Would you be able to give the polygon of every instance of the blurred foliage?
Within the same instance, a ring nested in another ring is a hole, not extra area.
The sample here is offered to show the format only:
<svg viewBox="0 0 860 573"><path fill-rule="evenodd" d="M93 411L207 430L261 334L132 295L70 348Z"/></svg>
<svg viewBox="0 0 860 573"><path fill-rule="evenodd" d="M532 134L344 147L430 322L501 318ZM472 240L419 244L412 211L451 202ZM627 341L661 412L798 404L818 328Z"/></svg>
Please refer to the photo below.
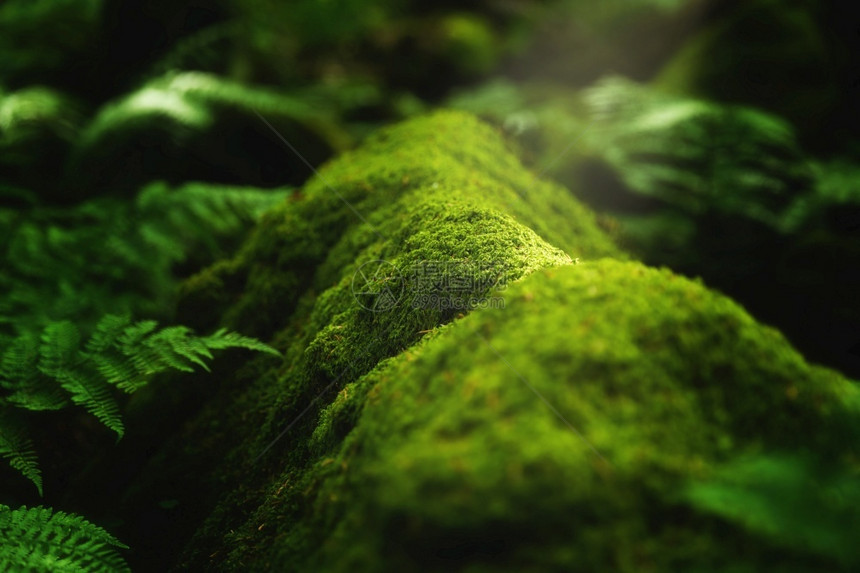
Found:
<svg viewBox="0 0 860 573"><path fill-rule="evenodd" d="M264 210L280 202L327 158L348 149L381 125L432 109L440 103L479 114L508 134L539 175L559 179L600 213L603 226L624 236L627 248L647 262L699 277L737 298L760 318L782 329L807 355L860 377L860 305L856 294L860 252L860 121L854 111L858 70L852 56L860 46L848 4L795 0L606 0L473 0L469 2L414 0L216 0L7 0L0 4L0 247L4 260L0 281L0 349L66 320L88 333L107 313L170 321L180 278L232 252ZM853 566L857 562L839 510L814 512L815 496L837 488L845 504L856 505L856 486L845 476L827 475L803 459L761 458L730 465L714 481L692 486L687 499L698 508L747 527L776 542L799 544ZM7 452L26 435L4 430ZM808 483L827 487L804 497Z"/></svg>
<svg viewBox="0 0 860 573"><path fill-rule="evenodd" d="M66 79L70 73L87 65L96 55L101 12L103 0L6 0L0 7L0 84L9 87L18 87L62 78Z"/></svg>
<svg viewBox="0 0 860 573"><path fill-rule="evenodd" d="M132 394L148 384L155 375L172 369L190 373L197 367L209 370L206 360L214 359L213 351L231 348L240 348L280 355L276 350L254 339L221 329L208 336L198 336L185 326L172 326L157 330L157 321L149 320L132 323L128 316L106 315L99 320L86 343L81 345L81 331L69 320L50 322L39 335L28 332L9 342L0 356L0 457L6 458L11 466L32 482L42 496L42 479L32 441L29 437L28 421L34 416L22 417L19 412L57 411L76 405L82 406L121 439L125 432L119 403L114 395L114 388Z"/></svg>
<svg viewBox="0 0 860 573"><path fill-rule="evenodd" d="M0 92L0 173L4 173L6 177L0 177L0 201L5 202L29 191L46 191L55 185L57 167L64 162L73 141L77 136L84 118L80 103L56 90L41 86L34 86L7 93Z"/></svg>
<svg viewBox="0 0 860 573"><path fill-rule="evenodd" d="M297 97L259 88L252 88L203 72L171 72L149 82L118 100L105 104L82 131L72 151L68 171L78 197L94 194L129 194L152 179L163 179L176 183L192 180L271 186L277 182L301 183L307 176L308 167L287 150L272 129L289 140L301 141L302 153L310 161L317 164L350 140L335 123L336 104L323 105L307 97ZM261 121L259 115L264 115L272 128Z"/></svg>
<svg viewBox="0 0 860 573"><path fill-rule="evenodd" d="M447 104L480 114L518 139L538 172L559 179L601 213L611 216L624 238L626 247L650 264L669 266L688 275L703 277L710 285L734 295L761 319L778 326L812 358L840 368L860 378L860 304L855 294L860 257L860 207L860 181L857 158L848 154L827 159L818 159L800 145L792 123L759 109L673 94L617 76L608 76L584 90L572 90L545 83L516 84L501 80L456 93Z"/></svg>
<svg viewBox="0 0 860 573"><path fill-rule="evenodd" d="M39 330L51 321L71 319L88 329L105 313L130 313L136 316L168 317L172 314L173 294L182 268L193 269L208 263L231 251L263 211L284 199L286 193L254 189L191 184L173 190L162 183L154 183L147 186L132 203L112 198L93 199L67 209L36 206L23 210L0 209L4 271L0 276L0 343L8 342L7 337Z"/></svg>
<svg viewBox="0 0 860 573"><path fill-rule="evenodd" d="M764 109L788 119L799 130L807 145L821 138L815 133L835 118L841 97L834 60L836 47L832 45L832 32L822 21L823 5L829 3L812 0L754 0L735 4L691 35L662 68L655 81L661 88L685 95L703 97L727 103L743 103ZM786 97L787 87L792 97Z"/></svg>
<svg viewBox="0 0 860 573"><path fill-rule="evenodd" d="M595 155L603 159L619 176L627 188L634 192L660 201L692 216L700 216L716 210L719 214L752 219L775 229L783 228L782 214L795 195L809 187L812 177L789 124L777 118L753 109L736 106L722 106L702 100L667 97L621 78L607 78L586 91L584 97L590 111L588 139Z"/></svg>
<svg viewBox="0 0 860 573"><path fill-rule="evenodd" d="M860 482L857 471L834 470L819 461L810 458L783 456L756 456L737 460L724 464L710 479L690 484L681 496L700 511L716 515L789 550L801 550L832 559L853 570L860 564L860 550L856 542L860 533Z"/></svg>

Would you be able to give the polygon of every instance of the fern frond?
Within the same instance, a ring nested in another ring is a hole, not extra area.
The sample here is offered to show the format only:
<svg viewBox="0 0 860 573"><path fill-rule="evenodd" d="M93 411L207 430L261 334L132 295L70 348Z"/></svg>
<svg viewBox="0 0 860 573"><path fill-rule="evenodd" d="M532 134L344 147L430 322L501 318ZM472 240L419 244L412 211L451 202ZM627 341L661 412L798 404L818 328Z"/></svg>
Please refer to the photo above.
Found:
<svg viewBox="0 0 860 573"><path fill-rule="evenodd" d="M156 320L144 320L136 323L124 329L118 340L120 346L126 355L133 355L135 349L142 345L144 339L156 329L158 324Z"/></svg>
<svg viewBox="0 0 860 573"><path fill-rule="evenodd" d="M265 211L286 198L288 190L266 190L250 187L241 187L195 183L189 183L173 190L165 184L156 182L148 185L142 190L136 201L137 210L144 219L153 223L160 223L157 227L148 224L146 228L149 233L163 234L168 237L189 236L195 240L203 239L201 230L206 236L232 234L246 227L255 220Z"/></svg>
<svg viewBox="0 0 860 573"><path fill-rule="evenodd" d="M32 335L25 335L11 341L4 351L0 360L0 387L10 390L17 389L22 383L34 378L38 371L36 367L39 359L39 343L38 338Z"/></svg>
<svg viewBox="0 0 860 573"><path fill-rule="evenodd" d="M33 335L24 335L10 341L0 361L0 387L10 392L6 397L7 402L28 410L58 410L68 405L68 401L61 390L51 383L51 379L39 371L39 338Z"/></svg>
<svg viewBox="0 0 860 573"><path fill-rule="evenodd" d="M276 115L304 119L311 119L319 117L319 111L302 100L259 88L250 88L240 83L202 72L170 72L147 83L143 86L120 100L105 106L90 125L84 131L80 139L81 153L136 127L150 125L155 121L169 124L172 130L203 131L213 124L216 106L233 108L248 112L255 110L268 115Z"/></svg>
<svg viewBox="0 0 860 573"><path fill-rule="evenodd" d="M0 455L41 489L41 484L32 444L27 438L24 428L10 412L12 408L31 410L59 409L71 403L81 406L121 438L124 433L124 426L112 386L131 394L148 383L154 375L173 369L184 372L193 372L196 366L209 371L207 362L214 358L213 351L229 348L242 348L280 355L276 350L255 339L221 329L210 336L200 337L186 326L172 326L160 329L155 320L145 320L132 323L127 315L107 315L100 320L82 350L79 329L69 321L53 322L44 329L40 337L23 335L11 341L0 357L0 442Z"/></svg>
<svg viewBox="0 0 860 573"><path fill-rule="evenodd" d="M3 272L0 276L0 322L8 321L16 332L39 332L56 317L71 318L83 331L89 331L103 315L143 315L161 318L169 316L171 295L176 285L175 266L179 264L194 268L209 264L233 248L263 211L286 198L287 190L266 190L194 183L175 188L154 182L145 188L135 202L105 199L87 201L73 208L60 210L38 207L21 212L0 208L0 255L4 260Z"/></svg>
<svg viewBox="0 0 860 573"><path fill-rule="evenodd" d="M197 364L208 371L208 367L202 358L212 359L213 357L204 344L200 343L195 347L196 338L188 327L180 326L173 326L165 328L149 337L145 343L157 356L157 361L166 366L172 367L178 370L190 372L194 371L193 364Z"/></svg>
<svg viewBox="0 0 860 573"><path fill-rule="evenodd" d="M821 225L821 219L825 217L828 210L855 209L860 205L860 167L850 160L837 159L832 161L811 163L816 175L816 184L812 192L798 198L783 216L782 225L784 231L793 232L807 225ZM859 227L856 223L849 231L854 231Z"/></svg>
<svg viewBox="0 0 860 573"><path fill-rule="evenodd" d="M268 345L254 338L245 336L234 332L229 332L223 328L203 339L203 341L209 349L242 348L271 354L277 356L281 356L280 352Z"/></svg>
<svg viewBox="0 0 860 573"><path fill-rule="evenodd" d="M0 571L52 571L61 572L114 573L131 571L117 550L129 548L102 528L77 515L42 507L29 508L25 506L15 510L0 504L0 538L3 542L0 546Z"/></svg>
<svg viewBox="0 0 860 573"><path fill-rule="evenodd" d="M38 467L37 458L32 440L29 439L26 425L7 408L4 408L0 403L0 457L4 458L8 463L36 486L40 496L43 494L41 473Z"/></svg>
<svg viewBox="0 0 860 573"><path fill-rule="evenodd" d="M103 316L96 326L87 343L86 348L87 352L91 354L97 354L105 352L109 349L117 346L119 338L128 327L131 321L128 315L108 315Z"/></svg>
<svg viewBox="0 0 860 573"><path fill-rule="evenodd" d="M57 381L61 387L68 392L73 403L82 406L121 437L124 431L118 405L110 392L109 386L92 371L82 364L87 356L80 352L80 335L76 326L67 320L50 324L43 332L40 353L39 371Z"/></svg>
<svg viewBox="0 0 860 573"><path fill-rule="evenodd" d="M117 433L119 439L124 435L124 427L117 402L110 391L110 386L94 372L84 368L77 368L64 371L56 378L62 388L69 392L72 402L83 407L89 412L95 416L107 427Z"/></svg>
<svg viewBox="0 0 860 573"><path fill-rule="evenodd" d="M75 366L78 361L78 353L80 341L80 335L76 326L69 321L53 322L42 333L42 342L40 348L40 359L38 367L40 371L49 376L56 378L62 377L68 371Z"/></svg>
<svg viewBox="0 0 860 573"><path fill-rule="evenodd" d="M101 353L91 355L91 359L98 371L108 384L115 385L133 384L137 385L145 382L145 373L141 372L136 364L127 356L118 352L113 351Z"/></svg>
<svg viewBox="0 0 860 573"><path fill-rule="evenodd" d="M68 401L64 393L45 375L39 369L39 342L38 337L31 335L24 335L10 341L0 363L0 387L10 392L5 398L7 402L22 408L35 411L52 410L58 410L68 405Z"/></svg>
<svg viewBox="0 0 860 573"><path fill-rule="evenodd" d="M781 226L781 217L796 195L812 185L813 175L797 143L791 126L781 119L754 109L666 95L621 78L607 78L586 91L585 99L596 127L586 135L592 152L612 167L632 191L654 198L694 215L710 211L752 219L778 230Z"/></svg>

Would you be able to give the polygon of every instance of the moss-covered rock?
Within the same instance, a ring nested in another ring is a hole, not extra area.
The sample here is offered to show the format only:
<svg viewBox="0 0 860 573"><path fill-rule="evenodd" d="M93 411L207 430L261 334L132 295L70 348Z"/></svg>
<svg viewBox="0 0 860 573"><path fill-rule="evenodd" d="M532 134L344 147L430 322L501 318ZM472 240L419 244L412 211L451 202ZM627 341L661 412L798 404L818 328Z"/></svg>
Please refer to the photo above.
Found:
<svg viewBox="0 0 860 573"><path fill-rule="evenodd" d="M221 315L223 323L271 340L287 353L283 365L256 361L228 379L194 423L163 450L124 501L130 507L146 506L146 495L165 496L167 491L182 502L182 517L165 515L179 528L194 526L199 515L223 490L230 493L200 529L189 553L191 562L214 551L225 531L234 528L238 508L257 503L254 489L266 487L272 470L281 468L288 457L297 469L317 459L307 439L315 429L317 413L340 388L375 367L379 360L396 355L436 328L484 303L484 295L490 286L501 286L543 267L570 264L575 258L626 257L597 225L594 216L565 189L540 180L524 169L495 130L464 113L440 112L377 133L361 148L323 167L317 177L281 206L270 211L235 258L218 263L188 281L183 290L178 320L203 328L213 327L204 317ZM197 474L210 476L189 486L184 478L189 458L197 461ZM272 450L255 463L255 457L274 443ZM287 420L288 438L278 440Z"/></svg>
<svg viewBox="0 0 860 573"><path fill-rule="evenodd" d="M200 296L213 300L233 300L223 320L250 333L268 336L284 324L300 294L310 287L319 293L352 273L365 261L379 259L391 260L423 241L423 250L414 257L430 261L461 259L504 263L509 244L488 249L495 239L489 231L482 237L484 222L490 227L508 224L489 221L505 214L573 257L625 256L597 225L595 216L562 188L539 179L524 169L495 130L462 112L441 112L380 131L360 148L329 163L295 198L269 213L251 239L231 263L214 266L186 286L184 298L191 303ZM461 240L469 233L488 248L478 253L474 244ZM535 242L530 230L517 241ZM194 313L187 313L182 320L195 321ZM438 245L428 237L431 232L439 236ZM212 289L214 284L222 284L227 292Z"/></svg>
<svg viewBox="0 0 860 573"><path fill-rule="evenodd" d="M331 163L291 201L272 211L235 259L217 264L186 285L185 306L204 295L224 310L224 323L256 330L286 351L283 362L263 358L243 366L181 434L155 457L133 496L177 499L193 532L178 568L194 570L448 571L606 571L719 570L737 564L758 570L785 570L791 564L827 567L840 564L748 534L738 524L690 507L683 489L743 455L764 452L811 452L830 465L850 462L851 444L845 444L857 398L855 387L835 373L807 365L776 331L758 324L733 302L695 282L629 261L597 227L592 216L567 190L541 182L522 168L493 131L464 113L442 112L380 132L362 148Z"/></svg>
<svg viewBox="0 0 860 573"><path fill-rule="evenodd" d="M708 480L725 463L743 456L774 452L811 452L831 465L854 454L857 387L831 371L808 366L776 331L758 324L733 302L698 283L638 264L606 260L539 271L503 292L505 308L475 311L347 385L322 413L309 439L293 441L292 448L309 448L308 463L282 465L250 506L244 522L223 538L219 567L335 571L466 570L470 571L571 570L598 571L722 570L733 565L755 570L836 570L839 564L744 532L743 528L694 510L684 500L685 487Z"/></svg>

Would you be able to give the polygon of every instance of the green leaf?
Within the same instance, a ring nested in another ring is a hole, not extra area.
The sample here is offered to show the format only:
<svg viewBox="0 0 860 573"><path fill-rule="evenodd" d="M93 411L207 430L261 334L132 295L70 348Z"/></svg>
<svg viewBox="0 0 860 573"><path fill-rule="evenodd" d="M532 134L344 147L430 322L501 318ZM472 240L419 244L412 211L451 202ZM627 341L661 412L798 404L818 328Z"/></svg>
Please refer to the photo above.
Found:
<svg viewBox="0 0 860 573"><path fill-rule="evenodd" d="M60 572L117 573L131 571L117 550L129 548L102 528L77 515L42 507L28 508L24 506L15 510L0 504L0 571L45 571Z"/></svg>
<svg viewBox="0 0 860 573"><path fill-rule="evenodd" d="M43 494L41 473L38 467L37 458L32 440L29 439L27 429L23 422L6 408L0 407L0 457L6 459L10 466L18 471L33 483L36 487L40 496Z"/></svg>

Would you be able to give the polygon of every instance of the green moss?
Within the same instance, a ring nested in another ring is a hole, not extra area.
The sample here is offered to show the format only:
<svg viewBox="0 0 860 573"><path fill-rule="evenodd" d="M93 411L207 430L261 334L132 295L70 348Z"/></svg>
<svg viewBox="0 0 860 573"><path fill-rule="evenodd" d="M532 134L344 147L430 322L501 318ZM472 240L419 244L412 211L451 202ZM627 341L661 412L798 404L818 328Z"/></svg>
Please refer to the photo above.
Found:
<svg viewBox="0 0 860 573"><path fill-rule="evenodd" d="M598 226L594 215L562 188L539 179L523 168L496 131L467 114L456 112L437 112L376 133L358 150L346 154L325 166L300 194L268 214L233 263L243 277L224 295L207 295L236 300L223 322L252 335L271 336L292 312L292 304L304 290L313 286L319 293L352 272L344 266L364 250L377 249L377 255L393 251L414 220L405 221L423 205L437 204L443 211L453 200L468 210L469 206L503 212L573 257L593 258L604 256L626 257ZM452 254L427 250L422 254L430 260L447 260ZM190 282L183 297L190 302L198 295ZM218 269L203 271L219 275Z"/></svg>
<svg viewBox="0 0 860 573"><path fill-rule="evenodd" d="M197 426L207 429L207 443L218 442L228 453L213 482L216 490L230 483L228 495L201 528L186 557L191 564L221 544L224 532L233 528L236 509L259 503L250 490L268 485L271 471L280 471L286 459L292 474L303 475L305 465L315 462L324 445L308 441L320 410L339 389L374 368L380 360L398 354L441 325L469 312L491 286L512 282L540 268L572 263L572 257L625 256L599 228L593 215L562 188L537 179L520 165L494 130L465 113L440 112L379 132L362 147L325 166L305 188L279 207L270 211L234 259L216 264L185 284L180 315L193 315L203 304L225 309L222 322L246 333L269 338L287 354L283 365L260 377L240 398L233 394L228 400L244 406L223 412L224 399L217 399L201 415ZM470 282L453 296L436 284L466 278ZM425 303L427 294L458 303L450 306ZM291 420L298 420L286 439L278 438ZM416 272L435 267L434 277L419 278ZM207 419L221 417L220 430L213 430ZM268 451L261 463L254 458Z"/></svg>
<svg viewBox="0 0 860 573"><path fill-rule="evenodd" d="M504 292L505 310L478 310L345 387L321 417L312 441L319 447L319 461L303 475L284 473L286 488L265 500L255 516L279 531L256 563L301 565L299 569L335 571L427 570L512 571L530 567L542 570L685 570L746 564L754 570L785 570L793 559L808 566L805 558L760 541L753 549L742 530L680 507L676 493L690 480L708 477L721 462L749 452L810 450L823 457L845 454L846 416L857 397L857 388L833 372L808 366L775 330L759 325L732 301L692 281L638 264L604 261L537 272ZM286 519L282 509L286 498L304 509ZM248 559L248 553L239 548L233 559ZM565 418L564 422L535 393Z"/></svg>
<svg viewBox="0 0 860 573"><path fill-rule="evenodd" d="M837 438L854 429L846 424L848 404L856 402L856 389L837 374L808 366L776 331L759 325L731 300L667 271L612 259L587 262L604 255L623 256L597 228L594 217L561 188L542 183L520 167L494 132L466 114L443 112L381 132L360 149L330 164L297 196L271 212L235 259L212 268L196 282L212 301L233 301L224 319L270 333L287 358L280 365L247 367L223 391L177 441L186 449L160 457L154 472L183 456L224 456L216 471L194 484L219 500L197 530L179 565L190 569L225 570L426 571L613 570L626 571L701 570L742 562L759 571L813 560L799 551L783 551L714 517L695 513L677 494L689 480L708 478L722 463L745 453L808 450L833 460L850 451ZM424 304L427 293L453 299L450 283L467 275L473 281L456 297L504 303L478 310ZM413 272L440 261L430 279ZM189 304L197 287L189 282Z"/></svg>

